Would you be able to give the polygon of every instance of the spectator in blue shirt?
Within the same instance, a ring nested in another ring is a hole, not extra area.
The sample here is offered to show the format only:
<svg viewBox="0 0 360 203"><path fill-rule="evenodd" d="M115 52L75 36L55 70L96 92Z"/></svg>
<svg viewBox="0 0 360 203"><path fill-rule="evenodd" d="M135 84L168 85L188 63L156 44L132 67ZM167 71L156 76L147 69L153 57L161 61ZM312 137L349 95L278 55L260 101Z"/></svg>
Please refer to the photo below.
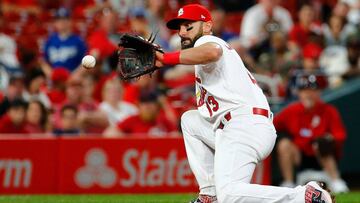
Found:
<svg viewBox="0 0 360 203"><path fill-rule="evenodd" d="M86 44L81 37L77 35L72 32L72 22L70 16L70 12L65 8L61 8L56 11L54 24L55 32L51 34L45 44L44 49L44 56L45 60L50 67L55 68L59 67L63 67L67 68L70 72L74 71L80 64L83 56L84 56L87 50Z"/></svg>

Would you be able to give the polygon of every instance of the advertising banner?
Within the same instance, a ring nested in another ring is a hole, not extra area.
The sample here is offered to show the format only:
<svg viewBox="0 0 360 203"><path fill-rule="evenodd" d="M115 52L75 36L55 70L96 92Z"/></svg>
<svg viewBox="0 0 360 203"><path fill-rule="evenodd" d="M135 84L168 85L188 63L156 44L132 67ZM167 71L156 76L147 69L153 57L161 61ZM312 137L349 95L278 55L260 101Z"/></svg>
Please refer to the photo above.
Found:
<svg viewBox="0 0 360 203"><path fill-rule="evenodd" d="M177 138L165 139L160 138L158 139L86 139L86 141L79 139L65 139L61 141L60 150L61 164L59 168L60 174L60 191L66 193L130 193L139 192L143 193L172 192L192 192L197 191L197 186L188 164L182 139Z"/></svg>
<svg viewBox="0 0 360 203"><path fill-rule="evenodd" d="M59 142L55 139L37 139L18 138L14 139L0 139L0 194L34 193L56 193L58 190L58 171L59 159L58 146Z"/></svg>
<svg viewBox="0 0 360 203"><path fill-rule="evenodd" d="M0 194L35 194L64 193L68 194L87 193L175 193L198 192L198 186L188 164L182 138L111 138L89 137L53 138L14 138L0 138ZM270 184L270 163L267 159L257 167L253 179L253 183Z"/></svg>

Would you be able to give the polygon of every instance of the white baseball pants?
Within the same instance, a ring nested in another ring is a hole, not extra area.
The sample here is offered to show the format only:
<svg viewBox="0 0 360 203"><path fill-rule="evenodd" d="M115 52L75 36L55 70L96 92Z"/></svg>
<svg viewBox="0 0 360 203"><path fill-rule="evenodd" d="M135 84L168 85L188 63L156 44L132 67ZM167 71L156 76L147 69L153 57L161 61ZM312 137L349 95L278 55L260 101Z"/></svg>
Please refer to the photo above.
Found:
<svg viewBox="0 0 360 203"><path fill-rule="evenodd" d="M201 117L197 110L191 110L186 112L182 115L181 122L187 156L191 168L196 178L200 188L200 194L216 195L219 203L237 203L244 202L249 203L292 202L305 202L305 186L300 186L293 188L288 188L250 184L251 179L257 163L267 157L271 152L274 146L276 138L276 132L271 120L261 115L254 115L237 113L236 110L231 112L231 119L225 123L225 127L214 131L211 124Z"/></svg>

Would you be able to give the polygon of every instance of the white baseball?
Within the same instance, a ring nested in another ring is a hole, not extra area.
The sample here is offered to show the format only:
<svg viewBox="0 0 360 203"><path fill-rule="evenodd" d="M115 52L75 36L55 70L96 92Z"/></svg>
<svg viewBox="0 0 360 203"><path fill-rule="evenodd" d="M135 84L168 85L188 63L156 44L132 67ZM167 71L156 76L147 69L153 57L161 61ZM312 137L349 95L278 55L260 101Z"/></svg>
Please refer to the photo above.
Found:
<svg viewBox="0 0 360 203"><path fill-rule="evenodd" d="M93 56L89 55L87 55L83 57L82 62L82 66L86 68L91 68L95 67L96 61L96 60Z"/></svg>

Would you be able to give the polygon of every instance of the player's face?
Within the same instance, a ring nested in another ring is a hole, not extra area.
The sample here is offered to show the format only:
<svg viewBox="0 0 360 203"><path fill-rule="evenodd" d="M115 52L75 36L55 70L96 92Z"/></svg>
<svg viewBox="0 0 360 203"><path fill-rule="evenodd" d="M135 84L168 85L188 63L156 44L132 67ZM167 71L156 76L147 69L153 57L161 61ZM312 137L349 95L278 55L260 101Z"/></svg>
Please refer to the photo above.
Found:
<svg viewBox="0 0 360 203"><path fill-rule="evenodd" d="M203 22L199 21L186 21L181 24L180 25L179 31L178 33L181 39L181 48L184 49L190 48L194 47L196 40L203 36Z"/></svg>

